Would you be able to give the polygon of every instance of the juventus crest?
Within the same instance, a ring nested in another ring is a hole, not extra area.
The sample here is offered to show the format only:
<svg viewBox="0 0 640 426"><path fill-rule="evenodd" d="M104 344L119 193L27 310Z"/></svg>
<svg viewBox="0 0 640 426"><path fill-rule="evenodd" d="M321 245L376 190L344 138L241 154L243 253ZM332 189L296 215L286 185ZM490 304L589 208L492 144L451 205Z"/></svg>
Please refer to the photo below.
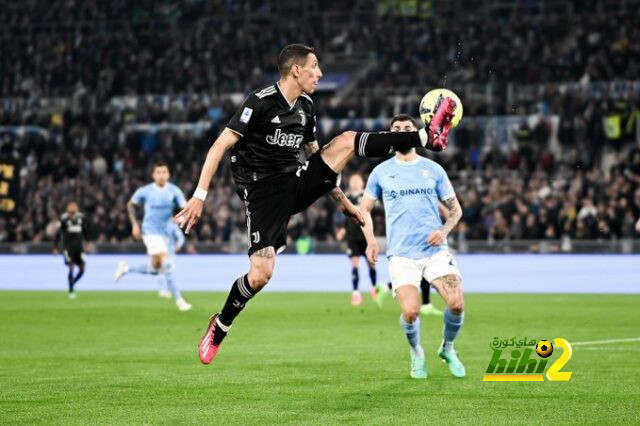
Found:
<svg viewBox="0 0 640 426"><path fill-rule="evenodd" d="M301 118L301 123L303 127L306 126L306 116L303 110L301 109L299 109L298 112Z"/></svg>

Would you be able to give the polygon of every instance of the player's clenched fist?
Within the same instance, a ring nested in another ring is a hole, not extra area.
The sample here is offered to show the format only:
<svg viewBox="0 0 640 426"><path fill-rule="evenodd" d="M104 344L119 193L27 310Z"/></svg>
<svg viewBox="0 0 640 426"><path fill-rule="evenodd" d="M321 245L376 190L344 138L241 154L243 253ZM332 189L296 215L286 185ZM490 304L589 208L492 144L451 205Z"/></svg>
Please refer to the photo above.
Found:
<svg viewBox="0 0 640 426"><path fill-rule="evenodd" d="M376 264L378 260L379 250L379 246L376 244L368 244L366 250L366 256L370 264Z"/></svg>
<svg viewBox="0 0 640 426"><path fill-rule="evenodd" d="M429 236L427 240L427 243L432 246L437 246L441 245L446 241L446 237L444 233L440 230L434 230Z"/></svg>
<svg viewBox="0 0 640 426"><path fill-rule="evenodd" d="M195 197L190 199L184 209L179 212L175 217L176 221L182 230L183 229L187 235L191 228L198 222L202 215L203 209L203 201Z"/></svg>

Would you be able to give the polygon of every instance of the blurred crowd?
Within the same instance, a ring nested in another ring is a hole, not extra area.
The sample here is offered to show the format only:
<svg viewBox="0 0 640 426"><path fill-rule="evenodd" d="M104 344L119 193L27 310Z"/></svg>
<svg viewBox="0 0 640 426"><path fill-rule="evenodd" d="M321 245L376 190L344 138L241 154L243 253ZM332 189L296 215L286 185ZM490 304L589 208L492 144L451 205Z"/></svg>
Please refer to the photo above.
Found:
<svg viewBox="0 0 640 426"><path fill-rule="evenodd" d="M128 1L27 0L8 4L0 10L0 43L3 71L0 75L0 97L57 97L89 92L101 100L124 94L204 93L246 92L273 78L278 51L293 40L315 46L326 72L338 71L348 57L364 70L356 85L368 95L325 105L330 110L337 108L336 115L352 109L357 116L389 115L390 96L399 90L445 86L457 89L466 84L503 86L508 83L521 84L634 80L640 73L640 4L639 0L542 2L512 2L512 8L499 9L478 1L452 2L441 12L435 4L429 16L400 13L402 2L365 0L351 2L335 0L290 2L264 1L194 0ZM510 113L514 106L485 99L467 99L466 108L472 115L488 113ZM389 5L383 14L381 4Z"/></svg>
<svg viewBox="0 0 640 426"><path fill-rule="evenodd" d="M398 13L380 13L379 4L395 2L357 1L312 2L167 0L161 1L60 1L24 0L0 8L0 127L0 155L22 161L20 214L11 218L0 218L0 241L49 241L55 235L58 217L68 199L76 199L89 220L89 239L98 242L131 240L125 205L133 191L150 180L150 164L159 159L170 163L173 181L188 195L193 192L206 151L238 104L231 94L242 94L274 78L277 52L293 39L317 46L327 73L338 68L345 57L360 61L363 66L351 96L340 97L324 94L315 95L319 118L335 118L335 124L318 128L321 144L347 127L337 119L364 117L388 117L398 112L415 113L416 95L433 86L462 87L466 84L504 89L505 84L555 83L526 101L507 102L505 93L464 100L466 118L455 132L450 151L433 157L448 170L465 212L453 238L480 239L604 239L638 237L632 226L640 215L640 152L633 147L640 102L639 90L595 96L564 89L560 83L580 83L636 79L640 72L640 8L637 1L561 1L567 8L498 13L490 20L480 2L466 2L478 13L445 13L437 19L408 17ZM244 206L234 193L229 165L225 160L207 199L206 215L191 237L199 241L231 242L246 239ZM289 222L292 241L306 236L319 241L332 241L343 220L327 196ZM544 120L510 129L512 143L493 147L473 115L527 115L533 113L560 117L553 134ZM366 175L376 163L358 158L342 176L358 171ZM374 215L379 234L384 232L384 215L379 208ZM276 19L294 14L306 25L293 25L290 19ZM162 127L167 123L193 123L185 128ZM34 126L24 131L7 130L11 126ZM399 102L394 93L414 94ZM134 125L142 123L159 125L154 128ZM552 148L549 141L558 139L559 146Z"/></svg>
<svg viewBox="0 0 640 426"><path fill-rule="evenodd" d="M629 143L619 151L609 148L598 158L585 142L562 148L558 155L548 150L548 140L534 142L534 135L541 130L531 129L527 138L526 126L513 129L518 137L516 144L506 149L497 145L491 148L453 143L450 152L428 156L442 164L449 173L464 210L463 220L454 233L454 238L481 239L558 239L566 236L579 239L605 239L634 237L633 223L640 215L640 150ZM3 155L21 159L21 207L17 216L10 219L0 219L0 241L44 241L53 239L59 214L68 200L76 199L89 219L89 239L100 242L131 240L125 204L136 188L150 181L150 166L154 160L166 160L171 166L172 179L188 196L195 189L201 166L209 146L225 121L197 136L194 132L157 131L152 137L145 132L110 134L118 126L108 121L102 127L95 125L97 117L67 113L60 128L51 128L52 143L37 134L26 135L17 143L5 135L0 141ZM243 240L246 234L244 205L234 193L229 164L226 159L213 183L205 208L207 213L191 237L200 241L228 242ZM324 197L305 212L294 217L290 224L290 234L293 240L308 235L317 241L332 241L343 220L328 197ZM377 162L357 157L343 175L343 183L353 171L367 175ZM379 209L374 215L379 235L384 233L384 213ZM593 146L611 144L602 138L594 138ZM461 127L460 136L468 131Z"/></svg>

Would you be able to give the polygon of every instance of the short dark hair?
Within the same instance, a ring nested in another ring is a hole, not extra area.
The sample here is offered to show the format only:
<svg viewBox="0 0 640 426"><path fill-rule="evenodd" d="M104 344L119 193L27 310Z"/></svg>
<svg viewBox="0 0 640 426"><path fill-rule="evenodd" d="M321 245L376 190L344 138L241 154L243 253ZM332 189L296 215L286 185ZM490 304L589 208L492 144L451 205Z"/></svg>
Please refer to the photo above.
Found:
<svg viewBox="0 0 640 426"><path fill-rule="evenodd" d="M153 164L152 171L159 167L166 167L168 170L169 168L169 164L163 161L158 161Z"/></svg>
<svg viewBox="0 0 640 426"><path fill-rule="evenodd" d="M305 63L306 59L309 54L315 53L315 48L302 44L290 44L283 48L278 58L278 68L281 76L287 75L290 71L293 64L303 65Z"/></svg>
<svg viewBox="0 0 640 426"><path fill-rule="evenodd" d="M395 122L400 121L410 121L413 125L415 127L419 129L418 124L414 118L406 114L399 114L397 115L396 115L392 118L390 123L390 127L392 127Z"/></svg>

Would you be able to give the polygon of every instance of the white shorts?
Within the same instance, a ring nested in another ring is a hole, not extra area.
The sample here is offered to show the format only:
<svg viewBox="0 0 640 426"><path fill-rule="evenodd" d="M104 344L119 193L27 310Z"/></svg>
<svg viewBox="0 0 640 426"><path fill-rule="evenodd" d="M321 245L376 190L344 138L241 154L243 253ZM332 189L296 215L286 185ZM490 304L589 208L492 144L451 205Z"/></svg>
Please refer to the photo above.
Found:
<svg viewBox="0 0 640 426"><path fill-rule="evenodd" d="M437 253L432 256L419 259L413 259L397 256L392 256L389 262L389 269L392 285L394 292L399 287L405 285L412 285L420 288L421 279L424 277L429 283L438 278L448 275L456 275L461 276L453 257L446 249Z"/></svg>
<svg viewBox="0 0 640 426"><path fill-rule="evenodd" d="M143 235L142 239L146 247L148 255L152 256L157 254L168 253L168 241L166 237L162 235L154 234L147 235Z"/></svg>

